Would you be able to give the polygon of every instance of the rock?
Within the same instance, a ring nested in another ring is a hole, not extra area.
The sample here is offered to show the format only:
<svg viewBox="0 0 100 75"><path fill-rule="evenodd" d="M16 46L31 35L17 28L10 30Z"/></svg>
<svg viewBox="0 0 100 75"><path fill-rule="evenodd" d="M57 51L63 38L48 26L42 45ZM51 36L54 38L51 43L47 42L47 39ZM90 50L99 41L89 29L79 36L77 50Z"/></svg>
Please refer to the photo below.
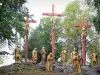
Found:
<svg viewBox="0 0 100 75"><path fill-rule="evenodd" d="M97 75L100 75L100 65L98 65L95 69Z"/></svg>
<svg viewBox="0 0 100 75"><path fill-rule="evenodd" d="M60 65L60 66L56 64L53 64L53 71L56 72L64 72L62 71L66 68L65 67Z"/></svg>
<svg viewBox="0 0 100 75"><path fill-rule="evenodd" d="M63 72L63 69L66 68L62 65L64 64L62 64L58 62L59 63L53 64L52 68L53 66L53 71L56 72Z"/></svg>
<svg viewBox="0 0 100 75"><path fill-rule="evenodd" d="M97 74L94 68L91 67L87 65L85 65L81 67L82 69L82 75L97 75Z"/></svg>
<svg viewBox="0 0 100 75"><path fill-rule="evenodd" d="M69 65L65 65L65 69L63 70L64 74L75 74L75 70L74 65L70 64Z"/></svg>
<svg viewBox="0 0 100 75"><path fill-rule="evenodd" d="M74 65L69 64L69 65L58 63L54 64L53 65L53 71L56 72L61 72L65 74L74 74L75 73L74 69Z"/></svg>
<svg viewBox="0 0 100 75"><path fill-rule="evenodd" d="M38 63L38 65L41 69L45 71L46 69L46 62L42 63Z"/></svg>
<svg viewBox="0 0 100 75"><path fill-rule="evenodd" d="M82 75L97 75L95 70L94 69L90 69L88 70L83 72Z"/></svg>
<svg viewBox="0 0 100 75"><path fill-rule="evenodd" d="M82 71L85 71L90 69L91 67L87 65L82 65L84 66L81 66Z"/></svg>
<svg viewBox="0 0 100 75"><path fill-rule="evenodd" d="M98 65L95 69L97 73L99 73L100 75L100 65Z"/></svg>

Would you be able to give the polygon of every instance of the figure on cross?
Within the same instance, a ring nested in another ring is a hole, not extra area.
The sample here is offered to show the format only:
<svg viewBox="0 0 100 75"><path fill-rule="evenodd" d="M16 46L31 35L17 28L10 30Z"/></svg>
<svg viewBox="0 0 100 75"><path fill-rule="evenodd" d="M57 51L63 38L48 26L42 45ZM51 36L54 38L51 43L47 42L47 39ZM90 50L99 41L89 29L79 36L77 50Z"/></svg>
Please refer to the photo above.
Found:
<svg viewBox="0 0 100 75"><path fill-rule="evenodd" d="M52 13L44 13L41 15L52 16L52 53L54 57L55 53L55 38L54 31L54 27L55 17L53 16L64 16L64 14L55 13L54 8L54 4L52 4Z"/></svg>
<svg viewBox="0 0 100 75"><path fill-rule="evenodd" d="M26 22L26 44L25 57L25 62L27 62L28 56L28 41L29 29L29 24L32 23L36 23L36 20L31 19L33 18L29 19L27 16L26 18L24 18Z"/></svg>
<svg viewBox="0 0 100 75"><path fill-rule="evenodd" d="M88 24L84 24L84 17L82 17L82 24L75 24L75 27L81 27L82 31L82 56L84 66L86 63L86 32L87 28L90 28L92 26Z"/></svg>

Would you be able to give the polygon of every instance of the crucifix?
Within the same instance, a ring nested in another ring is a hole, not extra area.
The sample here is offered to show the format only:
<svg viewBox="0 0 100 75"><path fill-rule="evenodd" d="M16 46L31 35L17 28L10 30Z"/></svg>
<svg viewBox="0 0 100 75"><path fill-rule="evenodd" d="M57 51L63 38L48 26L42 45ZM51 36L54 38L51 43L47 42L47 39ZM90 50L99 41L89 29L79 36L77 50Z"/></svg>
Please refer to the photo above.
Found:
<svg viewBox="0 0 100 75"><path fill-rule="evenodd" d="M25 19L26 23L26 44L25 57L25 62L27 62L28 56L28 41L29 29L29 24L32 23L36 23L36 20L32 20L34 19L30 20L28 17Z"/></svg>
<svg viewBox="0 0 100 75"><path fill-rule="evenodd" d="M42 13L42 15L52 16L52 53L54 57L55 55L55 37L54 30L54 26L55 20L54 19L55 17L53 16L64 16L64 14L55 13L54 10L54 4L52 4L52 13Z"/></svg>
<svg viewBox="0 0 100 75"><path fill-rule="evenodd" d="M84 24L84 17L82 17L82 24L75 24L75 27L81 27L82 31L82 53L83 65L86 65L86 32L87 28L90 28L92 26L88 24Z"/></svg>

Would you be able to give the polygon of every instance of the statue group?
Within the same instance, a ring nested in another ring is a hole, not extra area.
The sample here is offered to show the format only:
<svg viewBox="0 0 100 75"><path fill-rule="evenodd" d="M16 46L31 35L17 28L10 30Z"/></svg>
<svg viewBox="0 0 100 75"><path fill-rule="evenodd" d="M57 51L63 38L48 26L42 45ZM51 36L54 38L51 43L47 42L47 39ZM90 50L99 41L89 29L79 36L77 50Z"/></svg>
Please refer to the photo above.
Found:
<svg viewBox="0 0 100 75"><path fill-rule="evenodd" d="M47 52L46 54L46 48L44 47L42 47L41 52L41 63L40 61L41 64L45 62L46 60L46 71L52 71L52 66L54 62L53 63L55 56L53 56L51 52L46 56ZM74 50L71 52L71 56L70 61L71 59L70 63L74 65L75 69L75 72L80 73L81 71L82 59L80 55ZM67 49L65 48L63 48L61 52L61 60L62 64L66 64L66 62L67 56L66 58L67 54ZM33 63L37 63L38 55L37 48L34 48L32 52L32 56L31 60ZM93 52L91 56L92 56L92 63L93 67L95 67L99 64L96 62L98 62L97 58L98 60L98 56L96 52ZM17 46L15 49L15 62L18 63L20 62L20 50ZM46 58L47 56L47 60Z"/></svg>

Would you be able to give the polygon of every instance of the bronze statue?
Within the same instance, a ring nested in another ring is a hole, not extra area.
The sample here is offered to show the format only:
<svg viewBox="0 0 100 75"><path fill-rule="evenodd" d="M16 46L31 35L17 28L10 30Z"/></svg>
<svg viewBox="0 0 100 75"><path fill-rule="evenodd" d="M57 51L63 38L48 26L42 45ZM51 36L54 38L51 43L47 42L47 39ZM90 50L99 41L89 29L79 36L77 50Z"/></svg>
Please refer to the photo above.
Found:
<svg viewBox="0 0 100 75"><path fill-rule="evenodd" d="M93 67L96 67L98 64L98 57L96 52L93 52L92 55L92 63Z"/></svg>
<svg viewBox="0 0 100 75"><path fill-rule="evenodd" d="M20 61L20 48L19 50L18 45L15 49L15 63L19 63Z"/></svg>
<svg viewBox="0 0 100 75"><path fill-rule="evenodd" d="M47 56L46 69L46 71L50 71L48 72L52 71L52 66L54 57L53 57L52 53L48 53L50 54Z"/></svg>
<svg viewBox="0 0 100 75"><path fill-rule="evenodd" d="M71 53L71 62L75 67L75 71L76 73L80 73L81 71L81 58L75 50Z"/></svg>
<svg viewBox="0 0 100 75"><path fill-rule="evenodd" d="M44 47L43 46L41 52L42 56L41 59L41 63L45 62L46 56L46 48Z"/></svg>
<svg viewBox="0 0 100 75"><path fill-rule="evenodd" d="M66 63L66 49L64 47L63 50L61 52L61 59L62 63Z"/></svg>
<svg viewBox="0 0 100 75"><path fill-rule="evenodd" d="M37 48L34 48L33 52L32 50L32 59L33 63L37 63Z"/></svg>
<svg viewBox="0 0 100 75"><path fill-rule="evenodd" d="M74 49L71 54L71 64L74 64L75 56L77 56L77 53Z"/></svg>

